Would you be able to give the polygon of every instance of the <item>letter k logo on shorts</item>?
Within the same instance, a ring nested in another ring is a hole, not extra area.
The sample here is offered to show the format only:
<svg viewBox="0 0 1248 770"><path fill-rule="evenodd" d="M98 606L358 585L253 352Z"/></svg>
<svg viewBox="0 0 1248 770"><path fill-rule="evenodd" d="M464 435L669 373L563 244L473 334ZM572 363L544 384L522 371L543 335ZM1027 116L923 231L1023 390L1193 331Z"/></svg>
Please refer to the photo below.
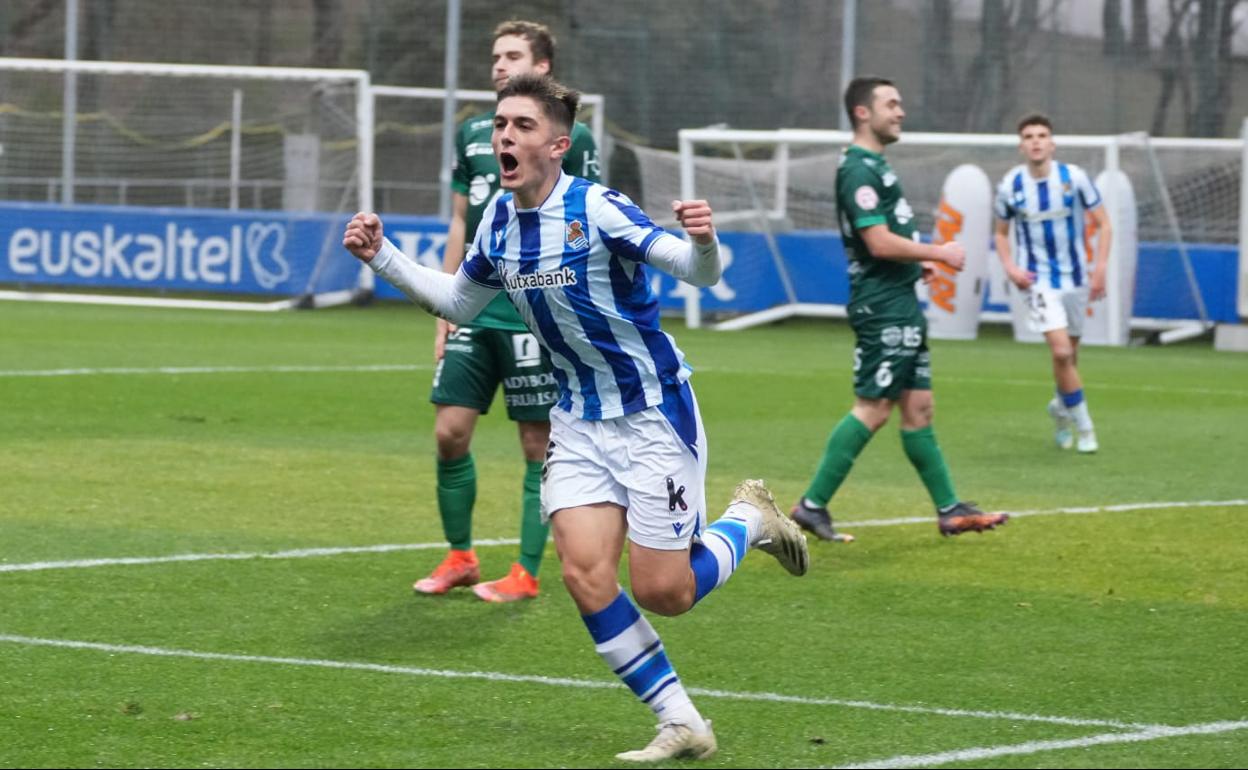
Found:
<svg viewBox="0 0 1248 770"><path fill-rule="evenodd" d="M669 511L674 512L678 506L683 511L687 511L688 507L683 498L686 488L683 484L678 490L675 486L674 480L670 477L666 477L666 482L669 501Z"/></svg>

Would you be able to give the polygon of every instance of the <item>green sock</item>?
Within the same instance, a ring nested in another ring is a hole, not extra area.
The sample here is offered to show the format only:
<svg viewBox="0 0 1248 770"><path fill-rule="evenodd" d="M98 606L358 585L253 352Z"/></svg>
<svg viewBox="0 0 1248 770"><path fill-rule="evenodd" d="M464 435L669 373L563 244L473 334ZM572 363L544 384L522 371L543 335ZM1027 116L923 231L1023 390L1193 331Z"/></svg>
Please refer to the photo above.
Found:
<svg viewBox="0 0 1248 770"><path fill-rule="evenodd" d="M538 574L547 540L549 525L542 523L540 508L540 486L543 461L527 461L523 485L520 554L519 562L534 578Z"/></svg>
<svg viewBox="0 0 1248 770"><path fill-rule="evenodd" d="M437 461L437 499L445 537L453 550L468 550L472 548L471 527L472 514L476 493L476 477L474 459L470 453L458 459Z"/></svg>
<svg viewBox="0 0 1248 770"><path fill-rule="evenodd" d="M938 510L959 503L949 471L935 437L933 429L930 425L914 431L900 430L903 447L908 458L917 471Z"/></svg>
<svg viewBox="0 0 1248 770"><path fill-rule="evenodd" d="M843 418L834 429L829 439L822 459L805 497L811 502L825 507L849 473L857 457L874 435L860 420L850 413Z"/></svg>

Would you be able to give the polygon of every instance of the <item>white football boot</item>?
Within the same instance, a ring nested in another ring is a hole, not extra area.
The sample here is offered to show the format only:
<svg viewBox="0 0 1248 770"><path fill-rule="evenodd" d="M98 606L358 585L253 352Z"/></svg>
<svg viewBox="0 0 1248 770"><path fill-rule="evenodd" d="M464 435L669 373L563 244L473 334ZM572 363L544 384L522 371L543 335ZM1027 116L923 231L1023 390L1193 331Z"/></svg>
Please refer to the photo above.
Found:
<svg viewBox="0 0 1248 770"><path fill-rule="evenodd" d="M633 762L653 762L682 757L696 759L708 758L717 751L717 742L711 727L711 720L705 720L707 731L703 733L696 733L688 726L678 723L663 723L658 726L658 734L645 748L616 754L616 759Z"/></svg>
<svg viewBox="0 0 1248 770"><path fill-rule="evenodd" d="M761 480L747 479L739 484L734 491L733 502L741 501L750 504L762 513L762 523L756 541L751 545L775 557L783 567L793 575L800 576L807 572L809 565L809 555L806 537L795 522L781 513L777 507L773 496Z"/></svg>
<svg viewBox="0 0 1248 770"><path fill-rule="evenodd" d="M1049 402L1047 409L1055 424L1055 442L1060 449L1067 450L1073 448L1075 441L1074 432L1072 428L1072 421L1063 405L1055 398Z"/></svg>
<svg viewBox="0 0 1248 770"><path fill-rule="evenodd" d="M1085 454L1097 453L1099 447L1095 431L1090 429L1085 431L1083 430L1079 431L1077 443L1077 452Z"/></svg>

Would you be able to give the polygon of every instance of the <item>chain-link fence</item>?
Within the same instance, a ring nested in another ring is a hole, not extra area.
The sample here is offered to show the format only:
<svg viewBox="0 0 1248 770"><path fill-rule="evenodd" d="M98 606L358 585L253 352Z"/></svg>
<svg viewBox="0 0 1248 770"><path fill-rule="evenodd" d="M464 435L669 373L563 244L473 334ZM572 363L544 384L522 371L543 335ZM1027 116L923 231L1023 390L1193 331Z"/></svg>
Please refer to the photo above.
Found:
<svg viewBox="0 0 1248 770"><path fill-rule="evenodd" d="M1060 141L1061 133L1100 134L1144 130L1158 136L1235 136L1248 101L1248 0L1102 0L1096 3L1071 0L858 0L852 33L857 72L887 75L897 82L906 101L908 130L1010 132L1019 113L1036 108L1053 116ZM460 88L489 88L490 32L504 18L529 18L549 24L559 40L555 74L582 90L604 95L610 134L634 145L672 149L681 127L721 124L737 128L838 128L845 0L753 0L749 2L635 0L630 2L530 0L501 5L489 0L462 0ZM217 0L209 4L147 0L92 0L81 4L79 52L82 59L360 68L369 71L374 83L413 86L442 85L447 3L443 0L291 0L281 3ZM64 0L8 0L0 5L0 55L56 58L64 54ZM609 172L613 185L635 194L641 183L634 152L615 152ZM403 130L439 142L438 116L431 112ZM0 93L0 111L24 109ZM381 141L378 165L397 169L402 159L386 162Z"/></svg>

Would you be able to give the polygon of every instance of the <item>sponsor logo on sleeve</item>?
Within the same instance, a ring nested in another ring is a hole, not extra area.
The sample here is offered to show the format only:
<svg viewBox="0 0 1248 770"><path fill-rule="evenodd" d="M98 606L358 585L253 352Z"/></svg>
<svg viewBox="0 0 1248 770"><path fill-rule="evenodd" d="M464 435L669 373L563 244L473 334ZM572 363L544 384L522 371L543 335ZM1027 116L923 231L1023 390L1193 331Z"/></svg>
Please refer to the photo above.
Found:
<svg viewBox="0 0 1248 770"><path fill-rule="evenodd" d="M855 191L854 196L855 203L863 210L872 210L876 208L879 203L879 198L877 193L871 186L865 185L860 187Z"/></svg>

